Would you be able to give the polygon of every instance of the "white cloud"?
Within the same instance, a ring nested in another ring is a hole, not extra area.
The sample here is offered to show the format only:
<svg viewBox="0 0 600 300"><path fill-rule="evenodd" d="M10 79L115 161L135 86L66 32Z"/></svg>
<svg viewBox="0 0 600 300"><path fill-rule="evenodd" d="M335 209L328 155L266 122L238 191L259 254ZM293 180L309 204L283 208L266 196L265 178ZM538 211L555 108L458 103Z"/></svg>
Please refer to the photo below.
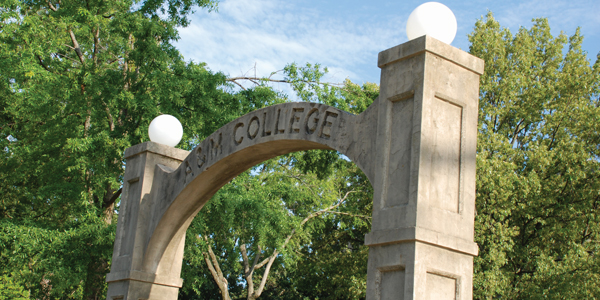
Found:
<svg viewBox="0 0 600 300"><path fill-rule="evenodd" d="M210 69L234 76L254 74L254 65L258 76L266 76L292 62L302 65L306 63L318 63L331 69L327 81L340 82L347 78L359 83L367 81L378 82L377 53L406 41L405 32L405 22L410 12L425 0L394 1L376 0L372 2L295 0L225 0L220 3L218 12L208 13L202 10L192 16L191 26L180 29L181 40L176 44L186 59L206 63ZM554 36L563 30L572 35L577 26L581 26L585 38L584 45L593 56L600 50L600 0L582 0L578 1L558 0L553 1L539 0L518 1L514 0L501 1L481 0L468 2L454 0L442 2L453 10L458 20L458 33L452 45L468 51L467 34L472 31L475 21L491 10L502 25L516 32L519 26L531 27L531 18L548 17Z"/></svg>
<svg viewBox="0 0 600 300"><path fill-rule="evenodd" d="M256 65L257 75L266 76L292 62L302 65L306 63L318 63L331 69L331 80L341 81L347 77L360 82L366 79L357 75L356 70L361 68L366 64L370 64L376 71L376 53L386 48L385 41L402 37L401 32L390 30L380 24L358 24L341 16L334 17L324 12L289 2L275 0L257 1L229 0L220 4L218 13L197 12L192 18L191 26L180 29L181 40L176 44L186 59L205 62L213 71L222 71L231 76L238 76L244 74Z"/></svg>

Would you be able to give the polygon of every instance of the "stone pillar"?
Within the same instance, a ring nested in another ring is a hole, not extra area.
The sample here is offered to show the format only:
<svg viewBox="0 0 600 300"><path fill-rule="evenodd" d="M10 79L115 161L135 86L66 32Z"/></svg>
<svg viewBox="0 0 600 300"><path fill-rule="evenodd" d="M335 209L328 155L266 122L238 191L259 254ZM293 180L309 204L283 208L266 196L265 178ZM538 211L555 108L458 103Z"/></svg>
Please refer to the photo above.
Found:
<svg viewBox="0 0 600 300"><path fill-rule="evenodd" d="M478 248L474 241L475 172L479 79L483 71L483 61L467 53L428 36L424 36L380 53L378 60L381 76L376 144L374 194L372 231L364 239L369 248L367 300L401 299L405 300L422 299L440 300L453 299L472 300L473 257L477 255Z"/></svg>
<svg viewBox="0 0 600 300"><path fill-rule="evenodd" d="M107 276L108 287L107 300L177 299L178 291L182 284L180 274L185 236L181 240L179 250L174 261L179 263L177 268L169 274L154 274L143 269L142 262L148 241L148 226L151 222L150 218L153 200L150 196L156 167L171 170L177 168L190 152L151 142L147 142L128 148L125 152L125 158L127 162L123 183L123 190L117 226L117 230L111 268L111 272Z"/></svg>

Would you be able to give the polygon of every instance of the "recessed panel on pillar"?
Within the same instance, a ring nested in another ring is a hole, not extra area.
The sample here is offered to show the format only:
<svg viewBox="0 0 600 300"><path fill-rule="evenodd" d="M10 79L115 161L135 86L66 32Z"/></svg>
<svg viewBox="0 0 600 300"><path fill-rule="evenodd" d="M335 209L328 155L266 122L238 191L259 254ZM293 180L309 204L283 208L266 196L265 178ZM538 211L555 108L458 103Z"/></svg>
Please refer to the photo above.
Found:
<svg viewBox="0 0 600 300"><path fill-rule="evenodd" d="M121 242L120 247L117 251L119 256L130 255L133 248L133 244L136 239L131 235L134 231L136 224L133 222L137 220L137 213L138 209L131 206L139 206L141 201L137 200L141 198L141 189L140 184L139 177L137 177L129 180L126 184L125 195L127 195L128 202L124 204L129 206L125 211L126 215L122 218L124 223L121 228L122 228L124 237ZM136 200L140 202L135 203Z"/></svg>
<svg viewBox="0 0 600 300"><path fill-rule="evenodd" d="M388 134L387 145L388 151L386 157L387 172L384 195L384 207L395 207L408 204L409 198L410 170L412 125L414 101L413 97L405 99L392 99L388 104Z"/></svg>
<svg viewBox="0 0 600 300"><path fill-rule="evenodd" d="M427 296L426 300L458 300L457 293L457 282L456 278L454 278L438 274L428 272L426 278L427 282L426 284Z"/></svg>
<svg viewBox="0 0 600 300"><path fill-rule="evenodd" d="M431 111L432 134L431 157L431 167L430 188L429 197L431 206L452 212L459 213L460 209L461 157L463 106L461 105L436 96L433 100Z"/></svg>
<svg viewBox="0 0 600 300"><path fill-rule="evenodd" d="M399 267L385 270L380 270L379 273L379 287L378 285L379 298L378 300L404 300L405 271L403 268Z"/></svg>

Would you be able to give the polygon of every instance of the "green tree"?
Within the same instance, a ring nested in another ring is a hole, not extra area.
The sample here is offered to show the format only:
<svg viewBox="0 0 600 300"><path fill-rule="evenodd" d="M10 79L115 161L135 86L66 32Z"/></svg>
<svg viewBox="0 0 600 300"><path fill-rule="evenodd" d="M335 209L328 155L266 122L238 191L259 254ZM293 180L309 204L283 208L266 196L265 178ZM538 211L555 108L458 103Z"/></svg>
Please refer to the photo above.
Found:
<svg viewBox="0 0 600 300"><path fill-rule="evenodd" d="M106 294L104 278L109 269L123 169L122 152L128 147L148 140L146 128L153 118L164 113L176 116L186 129L181 147L186 149L235 117L273 101L279 96L269 88L259 86L236 94L230 87L223 74L208 72L202 64L186 63L171 43L178 38L176 27L188 25L187 16L195 6L211 10L217 7L213 0L79 1L2 0L0 4L0 150L0 244L0 275L11 274L13 282L31 292L32 298L102 298Z"/></svg>
<svg viewBox="0 0 600 300"><path fill-rule="evenodd" d="M29 293L23 290L23 287L19 286L20 285L15 284L11 277L3 274L0 278L0 299L24 300L29 299Z"/></svg>
<svg viewBox="0 0 600 300"><path fill-rule="evenodd" d="M469 37L471 42L470 53L485 60L485 72L481 79L479 125L477 160L476 240L481 250L475 261L474 293L476 299L594 299L600 297L600 146L600 58L592 67L581 47L582 37L578 29L570 38L563 34L553 37L546 19L535 19L530 30L522 28L513 36L508 29L502 28L489 12L486 18L478 21Z"/></svg>
<svg viewBox="0 0 600 300"><path fill-rule="evenodd" d="M366 295L366 284L368 249L364 244L364 235L370 232L373 194L371 185L364 175L352 162L343 161L344 166L338 169L344 175L339 184L353 189L354 193L350 194L343 211L327 215L319 221L318 226L310 234L310 244L301 247L298 252L299 258L293 268L287 268L285 283L279 285L286 289L285 297L271 297L273 298L296 299L364 299Z"/></svg>
<svg viewBox="0 0 600 300"><path fill-rule="evenodd" d="M262 295L269 279L271 286L275 281L288 279L270 276L270 271L296 264L301 257L295 253L301 248L310 247L311 234L324 229L319 219L332 214L349 214L346 208L349 202L357 201L352 194L358 191L356 186L346 186L344 178L340 178L341 168L336 166L330 176L320 181L315 173L304 173L293 167L293 162L299 154L286 156L262 165L252 173L247 172L237 177L211 200L196 219L193 226L188 230L187 257L203 259L198 261L204 270L208 267L210 277L218 286L223 299L240 298L255 299ZM196 268L189 272L199 272Z"/></svg>

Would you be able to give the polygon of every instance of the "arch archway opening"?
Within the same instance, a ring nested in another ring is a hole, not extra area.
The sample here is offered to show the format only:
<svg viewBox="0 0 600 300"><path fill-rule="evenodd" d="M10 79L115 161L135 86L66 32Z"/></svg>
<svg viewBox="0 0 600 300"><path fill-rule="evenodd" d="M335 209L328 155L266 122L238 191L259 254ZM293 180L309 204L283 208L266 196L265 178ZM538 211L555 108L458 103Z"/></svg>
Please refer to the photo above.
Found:
<svg viewBox="0 0 600 300"><path fill-rule="evenodd" d="M316 293L315 284L331 288L319 290L321 297L336 287L340 290L365 292L368 248L364 243L364 235L369 232L372 209L372 187L363 172L353 162L343 159L338 152L327 150L313 150L291 153L268 160L242 173L220 189L195 217L187 231L185 254L182 272L184 283L180 293L187 295L194 294L200 289L203 294L228 293L233 298L252 293L257 296L265 296L284 289L307 295ZM344 280L338 275L340 263L356 280ZM315 164L320 164L322 168L315 168ZM269 281L261 282L266 277Z"/></svg>

